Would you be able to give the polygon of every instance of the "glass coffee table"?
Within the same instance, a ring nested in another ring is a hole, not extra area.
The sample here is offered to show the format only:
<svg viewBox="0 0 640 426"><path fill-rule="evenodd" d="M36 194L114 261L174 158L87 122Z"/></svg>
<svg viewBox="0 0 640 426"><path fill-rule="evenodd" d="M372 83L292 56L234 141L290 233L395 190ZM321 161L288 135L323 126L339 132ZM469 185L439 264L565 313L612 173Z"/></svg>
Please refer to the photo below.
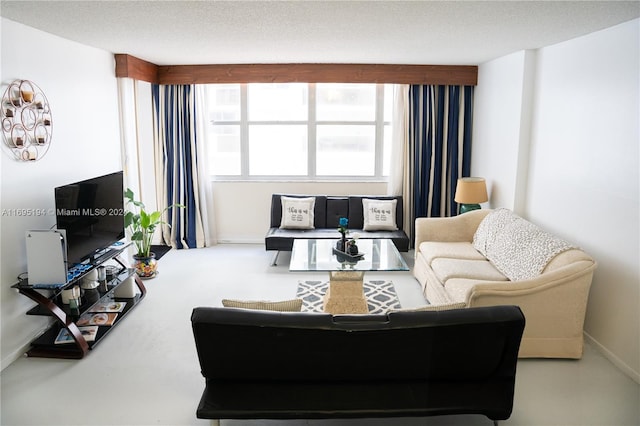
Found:
<svg viewBox="0 0 640 426"><path fill-rule="evenodd" d="M367 301L364 295L363 280L366 271L409 271L409 268L391 239L359 239L357 244L360 252L363 256L359 261L338 260L338 255L334 254L333 249L336 245L338 239L294 239L289 272L308 272L327 271L329 275L329 287L324 297L324 311L333 314L368 313Z"/></svg>

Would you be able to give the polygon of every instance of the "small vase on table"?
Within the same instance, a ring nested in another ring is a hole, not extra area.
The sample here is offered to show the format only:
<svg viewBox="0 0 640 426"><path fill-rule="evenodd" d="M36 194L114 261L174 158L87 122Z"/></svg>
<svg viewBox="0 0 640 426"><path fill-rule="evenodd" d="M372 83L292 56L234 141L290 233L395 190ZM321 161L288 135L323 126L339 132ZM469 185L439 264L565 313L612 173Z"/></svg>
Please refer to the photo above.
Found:
<svg viewBox="0 0 640 426"><path fill-rule="evenodd" d="M342 216L339 220L339 225L338 230L341 234L341 238L338 242L336 247L339 251L346 252L347 252L347 247L346 234L348 231L347 227L348 225L348 219Z"/></svg>

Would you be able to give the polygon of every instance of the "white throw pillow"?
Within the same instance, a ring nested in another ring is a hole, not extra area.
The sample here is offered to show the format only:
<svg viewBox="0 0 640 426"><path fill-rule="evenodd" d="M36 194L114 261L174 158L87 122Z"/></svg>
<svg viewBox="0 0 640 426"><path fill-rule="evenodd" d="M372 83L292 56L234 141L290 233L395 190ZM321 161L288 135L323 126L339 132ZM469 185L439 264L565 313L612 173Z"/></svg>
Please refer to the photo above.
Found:
<svg viewBox="0 0 640 426"><path fill-rule="evenodd" d="M314 229L314 217L315 197L298 198L281 196L282 210L282 216L280 228L287 229Z"/></svg>
<svg viewBox="0 0 640 426"><path fill-rule="evenodd" d="M370 199L362 198L364 222L363 231L374 231L378 230L393 231L398 229L396 222L396 215L397 199L388 200L374 199Z"/></svg>
<svg viewBox="0 0 640 426"><path fill-rule="evenodd" d="M286 312L300 312L302 307L303 299L296 299L281 301L248 301L224 299L222 301L223 307L240 308L246 309L275 311Z"/></svg>

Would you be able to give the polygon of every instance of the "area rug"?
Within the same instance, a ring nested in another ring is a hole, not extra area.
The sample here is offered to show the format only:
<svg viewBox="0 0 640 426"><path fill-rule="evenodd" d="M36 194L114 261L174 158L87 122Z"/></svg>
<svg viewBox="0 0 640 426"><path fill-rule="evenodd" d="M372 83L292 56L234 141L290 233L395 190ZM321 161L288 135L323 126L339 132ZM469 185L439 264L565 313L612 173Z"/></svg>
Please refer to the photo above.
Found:
<svg viewBox="0 0 640 426"><path fill-rule="evenodd" d="M368 305L369 313L385 313L390 310L401 308L393 283L391 281L379 280L372 280L363 282L364 292ZM303 299L302 311L309 312L323 312L323 298L329 286L329 281L300 281L297 290L296 297Z"/></svg>

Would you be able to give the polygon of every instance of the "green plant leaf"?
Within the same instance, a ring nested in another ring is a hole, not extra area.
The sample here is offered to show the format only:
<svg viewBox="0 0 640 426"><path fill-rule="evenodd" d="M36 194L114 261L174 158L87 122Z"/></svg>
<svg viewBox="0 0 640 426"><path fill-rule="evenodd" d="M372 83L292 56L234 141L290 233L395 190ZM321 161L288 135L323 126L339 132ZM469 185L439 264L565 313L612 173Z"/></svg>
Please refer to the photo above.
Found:
<svg viewBox="0 0 640 426"><path fill-rule="evenodd" d="M124 194L124 197L128 200L132 202L134 201L134 195L133 191L129 188L127 188Z"/></svg>
<svg viewBox="0 0 640 426"><path fill-rule="evenodd" d="M156 224L160 221L161 215L162 213L158 211L154 211L156 212L152 212L149 216L150 220L150 223L155 225Z"/></svg>
<svg viewBox="0 0 640 426"><path fill-rule="evenodd" d="M143 210L141 210L140 213L140 226L143 228L147 228L150 226L151 222L151 217Z"/></svg>

